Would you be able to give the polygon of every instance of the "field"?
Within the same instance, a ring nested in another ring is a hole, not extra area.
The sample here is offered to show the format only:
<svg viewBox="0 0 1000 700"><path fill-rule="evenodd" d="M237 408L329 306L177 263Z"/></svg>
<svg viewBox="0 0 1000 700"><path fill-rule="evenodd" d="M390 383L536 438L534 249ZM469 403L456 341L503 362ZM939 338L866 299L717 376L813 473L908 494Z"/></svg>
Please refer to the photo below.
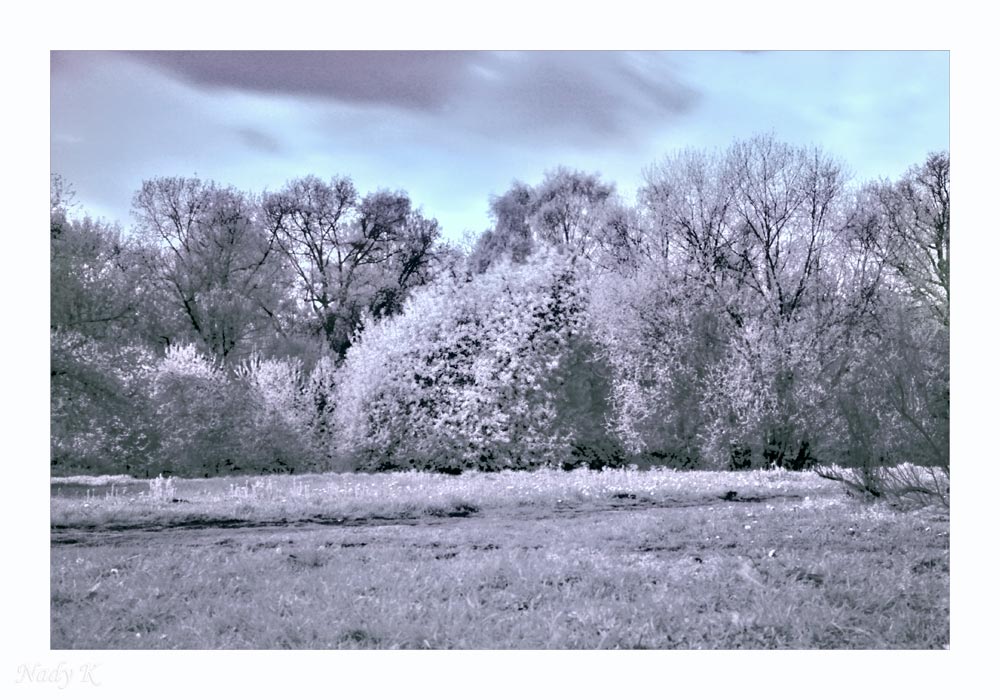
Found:
<svg viewBox="0 0 1000 700"><path fill-rule="evenodd" d="M812 474L777 471L738 473L652 471L556 472L443 475L421 474L347 474L141 481L124 477L52 479L51 507L51 646L55 649L156 648L187 649L383 648L478 649L598 648L715 649L830 648L946 648L949 643L949 514L934 506L905 510L848 496L839 485Z"/></svg>

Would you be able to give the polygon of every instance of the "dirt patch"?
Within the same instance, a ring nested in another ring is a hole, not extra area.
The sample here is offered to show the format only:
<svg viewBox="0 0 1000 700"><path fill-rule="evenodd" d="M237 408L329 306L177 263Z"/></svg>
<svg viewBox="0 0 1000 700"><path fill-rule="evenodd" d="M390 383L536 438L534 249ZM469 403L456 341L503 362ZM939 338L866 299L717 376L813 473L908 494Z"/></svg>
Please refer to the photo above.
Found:
<svg viewBox="0 0 1000 700"><path fill-rule="evenodd" d="M685 549L685 545L656 545L648 544L646 545L642 545L635 550L641 553L658 552L677 552Z"/></svg>
<svg viewBox="0 0 1000 700"><path fill-rule="evenodd" d="M950 571L947 561L936 559L925 559L911 566L911 572L915 574L923 574L933 572L938 569L943 573L949 573Z"/></svg>
<svg viewBox="0 0 1000 700"><path fill-rule="evenodd" d="M362 517L347 517L318 514L302 518L256 519L213 517L193 517L155 522L120 522L72 524L52 524L51 529L51 544L56 545L86 544L79 536L91 533L152 533L169 531L270 529L320 527L359 527L385 525L403 525L414 526L436 519L466 518L481 514L479 508L473 505L464 503L446 508L435 508L421 514L377 515ZM617 492L607 499L579 502L563 502L547 508L532 507L524 509L520 516L536 520L579 517L624 510L628 511L687 508L700 508L718 504L719 500L751 503L802 500L802 495L742 496L728 492L724 495L693 500L654 499L626 492Z"/></svg>
<svg viewBox="0 0 1000 700"><path fill-rule="evenodd" d="M85 544L85 542L77 537L73 536L68 536L53 534L50 542L54 545L64 545Z"/></svg>
<svg viewBox="0 0 1000 700"><path fill-rule="evenodd" d="M432 508L428 510L428 515L432 517L447 517L451 518L460 517L467 517L478 512L479 508L473 505L464 503L450 508Z"/></svg>
<svg viewBox="0 0 1000 700"><path fill-rule="evenodd" d="M55 524L51 527L53 544L71 544L79 542L72 536L64 533L115 533L138 532L160 532L176 530L245 529L269 529L320 526L339 526L352 527L395 524L414 525L422 519L412 516L397 517L377 516L362 518L349 518L325 516L314 516L305 518L291 519L253 520L233 518L196 518L159 522L88 524L73 525Z"/></svg>
<svg viewBox="0 0 1000 700"><path fill-rule="evenodd" d="M741 503L757 503L774 500L802 500L804 496L798 495L787 495L783 494L767 496L745 496L741 495L736 491L728 491L720 497L722 501Z"/></svg>

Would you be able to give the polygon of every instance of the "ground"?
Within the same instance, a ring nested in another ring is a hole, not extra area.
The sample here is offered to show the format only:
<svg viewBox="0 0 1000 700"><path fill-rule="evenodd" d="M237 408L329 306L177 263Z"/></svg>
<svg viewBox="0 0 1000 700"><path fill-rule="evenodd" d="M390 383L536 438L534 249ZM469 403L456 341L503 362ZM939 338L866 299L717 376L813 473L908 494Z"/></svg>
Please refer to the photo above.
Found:
<svg viewBox="0 0 1000 700"><path fill-rule="evenodd" d="M685 473L656 469L648 471L558 472L446 475L414 474L281 476L195 480L52 479L51 644L54 649L87 648L519 648L945 648L949 643L949 514L937 507L902 509L849 496L839 485L805 472Z"/></svg>

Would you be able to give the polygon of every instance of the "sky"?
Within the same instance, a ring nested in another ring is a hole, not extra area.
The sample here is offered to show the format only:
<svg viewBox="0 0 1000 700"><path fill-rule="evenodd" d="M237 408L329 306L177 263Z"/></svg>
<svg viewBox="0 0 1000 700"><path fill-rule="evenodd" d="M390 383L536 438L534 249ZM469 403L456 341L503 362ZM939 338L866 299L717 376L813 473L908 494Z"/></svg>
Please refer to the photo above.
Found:
<svg viewBox="0 0 1000 700"><path fill-rule="evenodd" d="M405 190L426 216L437 218L447 239L456 240L489 227L489 196L505 192L514 180L536 185L556 165L599 173L629 199L642 184L643 169L681 148L725 148L734 140L767 132L795 145L817 145L842 160L857 180L897 176L932 151L949 149L949 52L610 52L606 51L470 52L261 52L53 51L51 55L50 110L51 169L72 184L81 211L131 226L130 201L143 180L160 176L195 176L255 192L280 189L288 180L310 174L351 176L361 193L383 188Z"/></svg>

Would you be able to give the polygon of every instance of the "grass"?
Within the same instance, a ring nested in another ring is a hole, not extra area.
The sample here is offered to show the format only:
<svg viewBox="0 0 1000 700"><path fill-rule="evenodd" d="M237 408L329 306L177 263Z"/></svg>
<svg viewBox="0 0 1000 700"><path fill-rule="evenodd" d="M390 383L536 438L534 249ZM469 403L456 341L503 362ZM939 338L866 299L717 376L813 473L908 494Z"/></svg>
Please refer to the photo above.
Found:
<svg viewBox="0 0 1000 700"><path fill-rule="evenodd" d="M113 482L104 491L62 480L52 486L51 643L55 648L943 648L949 644L949 516L942 508L899 509L848 497L838 485L813 475L783 472L693 473L654 471L557 472L445 475L417 474L280 476L252 479L173 480L167 484Z"/></svg>

